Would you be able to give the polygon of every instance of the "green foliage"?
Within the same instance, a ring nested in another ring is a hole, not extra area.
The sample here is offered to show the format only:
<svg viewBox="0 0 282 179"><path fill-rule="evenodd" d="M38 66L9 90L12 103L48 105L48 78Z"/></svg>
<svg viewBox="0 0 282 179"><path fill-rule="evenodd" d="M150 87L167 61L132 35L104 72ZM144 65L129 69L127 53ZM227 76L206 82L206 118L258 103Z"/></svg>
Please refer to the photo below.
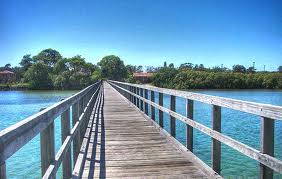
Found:
<svg viewBox="0 0 282 179"><path fill-rule="evenodd" d="M165 67L161 68L155 75L154 73L153 80L153 84L156 86L170 88L174 88L174 85L173 80L177 74L179 72L174 68L168 67Z"/></svg>
<svg viewBox="0 0 282 179"><path fill-rule="evenodd" d="M34 56L33 58L35 62L40 62L40 61L44 63L50 67L53 67L58 61L62 59L62 58L61 54L57 51L53 49L49 48L50 49L45 49L41 51L38 55Z"/></svg>
<svg viewBox="0 0 282 179"><path fill-rule="evenodd" d="M25 72L24 77L28 82L29 84L29 88L34 89L48 89L52 87L52 82L49 74L50 72L50 71L47 65L42 62L38 62L34 64Z"/></svg>
<svg viewBox="0 0 282 179"><path fill-rule="evenodd" d="M23 58L22 58L20 63L19 63L22 67L25 72L34 62L33 59L32 59L30 54L26 54L28 55L24 55Z"/></svg>
<svg viewBox="0 0 282 179"><path fill-rule="evenodd" d="M173 85L172 88L183 89L253 89L257 88L274 89L281 89L282 85L282 74L276 73L264 73L244 74L240 73L220 72L214 73L216 72L203 72L188 70L184 71L180 71L172 81ZM160 86L162 87L171 87L171 83L167 84Z"/></svg>
<svg viewBox="0 0 282 179"><path fill-rule="evenodd" d="M233 72L244 73L246 72L246 68L242 65L236 64L238 65L234 65L233 68Z"/></svg>
<svg viewBox="0 0 282 179"><path fill-rule="evenodd" d="M101 75L104 79L105 78L113 80L124 80L127 76L127 70L123 62L118 56L110 55L111 56L106 56L97 64L100 66L101 70Z"/></svg>

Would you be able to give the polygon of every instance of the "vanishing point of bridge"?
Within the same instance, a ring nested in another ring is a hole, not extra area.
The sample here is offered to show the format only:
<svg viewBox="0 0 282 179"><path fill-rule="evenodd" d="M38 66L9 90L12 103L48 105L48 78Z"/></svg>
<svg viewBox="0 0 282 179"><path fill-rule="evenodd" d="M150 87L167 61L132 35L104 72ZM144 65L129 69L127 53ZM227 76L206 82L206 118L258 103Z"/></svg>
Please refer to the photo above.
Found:
<svg viewBox="0 0 282 179"><path fill-rule="evenodd" d="M0 179L7 178L6 160L36 136L40 133L41 163L42 178L56 178L56 173L62 164L62 178L220 178L221 162L221 143L225 144L260 163L260 178L273 178L274 171L282 174L282 161L274 157L274 120L282 120L282 107L206 95L188 92L160 88L144 85L132 84L114 81L98 82L86 88L80 92L51 106L0 132ZM261 116L261 152L221 133L221 107L237 110L256 115ZM193 127L212 138L212 166L210 167L193 154ZM212 105L212 129L193 120L193 101L198 101ZM186 123L186 147L175 139L175 123L176 119ZM55 154L54 119L61 115L61 132L62 144L59 151ZM176 96L187 99L187 115L183 116L176 112ZM163 129L163 113L168 113L170 117L170 134ZM170 95L170 108L163 107L163 94ZM158 93L158 103L155 102L155 93ZM158 113L158 124L155 120L155 113Z"/></svg>

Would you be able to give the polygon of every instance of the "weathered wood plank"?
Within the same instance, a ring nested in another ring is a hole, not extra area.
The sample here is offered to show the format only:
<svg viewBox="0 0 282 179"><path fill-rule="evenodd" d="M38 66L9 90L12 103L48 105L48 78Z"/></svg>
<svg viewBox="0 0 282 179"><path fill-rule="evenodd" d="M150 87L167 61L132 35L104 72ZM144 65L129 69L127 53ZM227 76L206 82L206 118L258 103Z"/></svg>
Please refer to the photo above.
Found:
<svg viewBox="0 0 282 179"><path fill-rule="evenodd" d="M41 174L43 177L45 173L49 166L49 165L53 163L55 159L55 150L54 131L54 123L52 122L47 128L40 133L40 141L41 159Z"/></svg>
<svg viewBox="0 0 282 179"><path fill-rule="evenodd" d="M271 119L266 118L262 118L261 125L261 152L265 154L267 154L271 156L274 156L274 121ZM272 179L273 177L273 170L272 170L268 167L262 164L260 164L260 178L263 179Z"/></svg>
<svg viewBox="0 0 282 179"><path fill-rule="evenodd" d="M125 98L120 95L115 91L108 84L104 84L104 92L105 94L103 110L102 114L94 121L90 136L89 145L83 152L87 151L85 163L83 163L84 169L81 178L108 178L115 177L120 178L129 177L133 178L137 176L141 177L164 176L170 175L179 176L184 175L188 178L206 178L206 175L196 166L184 157L181 152L169 144L166 138L160 134L157 128L153 127L151 122L144 118L141 113L134 108L127 102ZM119 115L123 112L122 116Z"/></svg>
<svg viewBox="0 0 282 179"><path fill-rule="evenodd" d="M163 111L189 125L197 129L207 135L227 145L245 155L261 163L277 172L282 173L282 161L269 155L265 154L263 154L259 151L251 147L233 139L216 131L197 122L168 109L144 98L139 97L135 94L134 93L135 97L139 98L145 102ZM121 88L115 84L111 83L113 85L119 88Z"/></svg>
<svg viewBox="0 0 282 179"><path fill-rule="evenodd" d="M221 145L220 141L216 140L217 139L212 139L212 166L213 170L220 174L221 168ZM221 132L221 108L222 107L213 105L213 111L212 126L214 131Z"/></svg>
<svg viewBox="0 0 282 179"><path fill-rule="evenodd" d="M0 178L2 179L6 179L7 178L6 169L6 164L4 161L1 165L0 163Z"/></svg>
<svg viewBox="0 0 282 179"><path fill-rule="evenodd" d="M62 145L69 134L70 136L70 109L68 109L62 114L61 119L61 133ZM71 154L70 149L67 149L67 151L63 160L63 178L70 178L71 176L72 171Z"/></svg>
<svg viewBox="0 0 282 179"><path fill-rule="evenodd" d="M189 126L191 125L186 124L186 145L187 149L191 151L192 153L193 151L193 127ZM187 118L191 119L192 121L193 119L193 101L188 99L186 101L186 114Z"/></svg>

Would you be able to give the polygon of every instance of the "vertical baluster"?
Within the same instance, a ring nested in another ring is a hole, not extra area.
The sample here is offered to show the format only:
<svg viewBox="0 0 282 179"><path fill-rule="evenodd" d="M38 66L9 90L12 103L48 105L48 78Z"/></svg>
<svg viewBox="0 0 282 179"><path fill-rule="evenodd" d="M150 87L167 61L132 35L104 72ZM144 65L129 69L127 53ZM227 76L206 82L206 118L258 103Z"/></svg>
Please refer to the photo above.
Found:
<svg viewBox="0 0 282 179"><path fill-rule="evenodd" d="M80 130L80 147L82 143L84 137L83 126L84 119L81 119L80 123L81 121ZM82 97L79 101L79 119L82 114L84 109L83 106L83 99Z"/></svg>
<svg viewBox="0 0 282 179"><path fill-rule="evenodd" d="M6 162L5 162L1 164L0 165L0 178L2 179L6 179L7 178L6 173Z"/></svg>
<svg viewBox="0 0 282 179"><path fill-rule="evenodd" d="M212 166L213 170L219 174L220 174L221 164L221 143L215 139L212 139ZM220 132L221 132L221 107L219 106L213 105L213 117L212 124L213 130Z"/></svg>
<svg viewBox="0 0 282 179"><path fill-rule="evenodd" d="M151 119L155 121L155 108L152 104L151 107ZM154 91L151 91L151 101L154 102L155 102L155 96Z"/></svg>
<svg viewBox="0 0 282 179"><path fill-rule="evenodd" d="M261 152L265 154L267 154L271 156L274 156L274 120L272 119L266 118L262 118L261 127ZM262 164L260 164L260 178L263 179L272 179L273 177L273 170L267 167Z"/></svg>
<svg viewBox="0 0 282 179"><path fill-rule="evenodd" d="M163 111L159 109L159 123L160 127L164 128L163 127ZM159 105L162 106L163 106L163 93L159 93Z"/></svg>
<svg viewBox="0 0 282 179"><path fill-rule="evenodd" d="M74 136L73 143L73 162L75 165L76 161L76 160L80 150L80 142L81 144L80 138L81 140L80 135L80 128L78 128L77 131L76 135ZM73 127L75 125L79 118L79 105L78 103L80 102L76 102L72 107L72 123Z"/></svg>
<svg viewBox="0 0 282 179"><path fill-rule="evenodd" d="M41 158L41 173L43 177L45 173L51 163L54 162L55 158L54 132L54 122L52 122L49 126L40 133L40 140Z"/></svg>
<svg viewBox="0 0 282 179"><path fill-rule="evenodd" d="M140 101L138 97L137 100L137 107L140 108L140 102L138 101ZM139 89L140 88L136 87L136 93L139 97Z"/></svg>
<svg viewBox="0 0 282 179"><path fill-rule="evenodd" d="M175 118L172 116L170 116L170 131L172 136L175 137ZM175 96L171 95L170 98L170 110L175 111L176 106L175 102L176 104L176 100Z"/></svg>
<svg viewBox="0 0 282 179"><path fill-rule="evenodd" d="M61 133L62 143L64 142L68 135L69 137L70 133L70 111L68 108L63 114L62 112L61 119ZM67 153L66 153L64 158L63 159L63 178L71 178L72 171L71 164L71 154L70 149L71 148L67 149Z"/></svg>
<svg viewBox="0 0 282 179"><path fill-rule="evenodd" d="M137 103L136 98L136 96L133 97L134 101L134 105L136 106L137 105L136 101ZM133 87L133 91L135 95L136 93L136 87Z"/></svg>
<svg viewBox="0 0 282 179"><path fill-rule="evenodd" d="M141 111L144 111L144 107L143 100L140 99L140 105L141 109L140 107ZM144 95L143 88L140 88L140 96L143 97Z"/></svg>
<svg viewBox="0 0 282 179"><path fill-rule="evenodd" d="M130 96L130 102L133 103L133 97L131 93ZM133 92L132 86L129 86L130 93L131 92Z"/></svg>
<svg viewBox="0 0 282 179"><path fill-rule="evenodd" d="M149 103L145 102L145 114L148 115L148 104ZM145 99L148 99L148 90L146 88L144 92L145 92Z"/></svg>
<svg viewBox="0 0 282 179"><path fill-rule="evenodd" d="M189 126L191 125L186 124L186 145L187 149L191 151L192 153L193 151L193 127ZM187 99L186 104L186 114L187 118L194 120L193 119L193 100Z"/></svg>

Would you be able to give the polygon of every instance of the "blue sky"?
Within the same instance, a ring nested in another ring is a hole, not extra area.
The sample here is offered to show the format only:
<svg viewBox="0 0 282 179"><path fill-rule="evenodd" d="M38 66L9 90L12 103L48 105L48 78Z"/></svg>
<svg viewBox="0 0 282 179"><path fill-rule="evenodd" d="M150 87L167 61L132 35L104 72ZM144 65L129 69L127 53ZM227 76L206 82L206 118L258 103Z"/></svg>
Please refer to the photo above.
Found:
<svg viewBox="0 0 282 179"><path fill-rule="evenodd" d="M210 67L223 64L229 68L234 64L242 64L250 67L255 60L258 70L262 70L265 64L267 70L276 70L278 66L282 64L282 0L276 0L143 0L71 0L59 1L51 0L47 1L33 0L0 0L0 66L9 63L16 66L23 55L28 54L36 55L41 50L47 48L53 48L59 51L63 56L68 57L80 54L89 62L96 63L105 55L114 54L119 56L127 64L160 66L165 61L172 62L177 66L182 63L189 62L200 64Z"/></svg>

